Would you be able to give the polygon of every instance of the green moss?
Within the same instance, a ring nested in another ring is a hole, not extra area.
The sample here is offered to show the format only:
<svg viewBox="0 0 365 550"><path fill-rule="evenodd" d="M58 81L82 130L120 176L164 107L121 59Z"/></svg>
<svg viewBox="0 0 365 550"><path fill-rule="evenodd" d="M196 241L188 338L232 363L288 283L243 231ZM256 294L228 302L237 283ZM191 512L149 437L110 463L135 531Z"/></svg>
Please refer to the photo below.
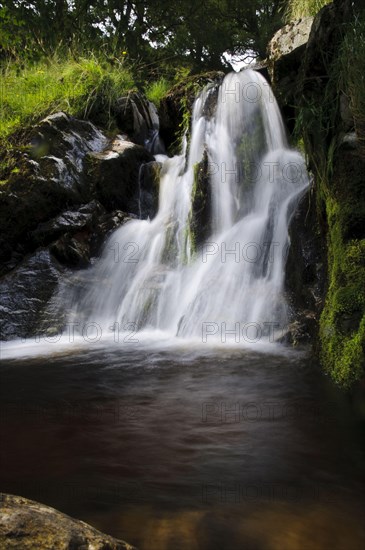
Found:
<svg viewBox="0 0 365 550"><path fill-rule="evenodd" d="M358 329L353 331L349 336L346 336L337 328L331 312L331 300L328 296L326 307L323 312L321 318L320 332L321 342L321 359L325 369L331 376L335 382L343 387L348 388L363 376L365 358L364 354L365 340L365 315L363 316Z"/></svg>
<svg viewBox="0 0 365 550"><path fill-rule="evenodd" d="M190 253L192 257L195 257L197 250L197 239L194 228L194 216L193 207L194 201L198 194L201 196L202 194L199 184L199 177L201 168L200 163L196 163L193 168L194 176L191 197L191 207L188 218L188 222L186 230L186 248L190 248Z"/></svg>
<svg viewBox="0 0 365 550"><path fill-rule="evenodd" d="M325 369L337 383L345 387L350 387L352 383L362 377L365 363L365 239L346 241L343 237L344 232L341 223L341 206L327 198L328 216L329 227L328 232L329 286L320 322L321 359Z"/></svg>

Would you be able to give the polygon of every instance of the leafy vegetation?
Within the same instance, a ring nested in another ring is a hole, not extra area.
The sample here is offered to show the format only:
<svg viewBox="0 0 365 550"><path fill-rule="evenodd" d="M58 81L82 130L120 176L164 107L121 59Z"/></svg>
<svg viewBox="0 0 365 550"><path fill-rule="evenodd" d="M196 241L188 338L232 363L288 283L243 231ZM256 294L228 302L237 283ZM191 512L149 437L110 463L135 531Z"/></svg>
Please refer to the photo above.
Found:
<svg viewBox="0 0 365 550"><path fill-rule="evenodd" d="M1 0L0 5L0 55L15 58L39 59L53 53L64 54L71 51L73 55L84 55L89 51L97 51L113 57L120 57L123 51L130 61L144 67L146 73L156 73L163 76L177 65L190 67L195 71L218 69L229 66L223 56L224 51L231 55L265 57L267 42L282 23L281 0L206 0L200 3L193 0L123 0L97 0L91 4L82 0L67 1L63 0Z"/></svg>

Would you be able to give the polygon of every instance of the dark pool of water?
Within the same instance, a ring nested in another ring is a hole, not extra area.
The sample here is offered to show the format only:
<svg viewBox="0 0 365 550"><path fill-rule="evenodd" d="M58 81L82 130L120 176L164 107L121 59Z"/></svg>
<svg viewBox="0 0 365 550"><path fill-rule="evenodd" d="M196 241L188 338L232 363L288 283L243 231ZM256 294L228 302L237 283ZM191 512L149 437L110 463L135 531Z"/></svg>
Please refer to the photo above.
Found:
<svg viewBox="0 0 365 550"><path fill-rule="evenodd" d="M302 354L279 356L240 351L200 356L191 352L95 350L72 355L4 361L0 363L1 490L43 502L90 523L99 529L145 549L254 550L363 549L365 540L362 525L364 516L362 427L349 398L339 392L320 374L317 366Z"/></svg>

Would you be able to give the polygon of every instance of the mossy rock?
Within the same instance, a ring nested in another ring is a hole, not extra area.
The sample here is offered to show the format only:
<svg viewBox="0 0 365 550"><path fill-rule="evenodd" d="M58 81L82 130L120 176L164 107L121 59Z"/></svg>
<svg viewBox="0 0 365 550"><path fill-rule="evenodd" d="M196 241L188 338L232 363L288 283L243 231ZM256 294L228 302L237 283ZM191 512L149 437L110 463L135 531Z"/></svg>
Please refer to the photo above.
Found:
<svg viewBox="0 0 365 550"><path fill-rule="evenodd" d="M165 97L161 100L158 112L160 120L160 134L167 148L171 154L177 153L181 144L181 135L188 129L193 105L197 95L206 85L218 86L222 81L224 77L224 73L217 71L213 71L197 75L191 75L171 88Z"/></svg>

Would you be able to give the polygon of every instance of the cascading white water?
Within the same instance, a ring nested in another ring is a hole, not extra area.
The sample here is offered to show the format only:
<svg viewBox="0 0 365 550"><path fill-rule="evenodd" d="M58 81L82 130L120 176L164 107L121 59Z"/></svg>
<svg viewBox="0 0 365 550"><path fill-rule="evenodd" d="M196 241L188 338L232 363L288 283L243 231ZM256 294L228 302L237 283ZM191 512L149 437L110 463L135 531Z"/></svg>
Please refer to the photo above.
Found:
<svg viewBox="0 0 365 550"><path fill-rule="evenodd" d="M260 328L260 334L268 334L272 327L286 325L287 309L283 293L285 259L289 242L288 225L301 194L307 186L308 180L302 156L288 147L278 106L265 79L256 71L246 70L227 75L219 89L215 114L209 118L203 114L211 91L206 90L196 100L193 112L190 146L185 143L181 155L164 159L161 174L158 212L153 220L132 220L113 233L106 245L102 257L89 271L90 283L76 304L72 317L97 323L106 330L117 323L122 328L132 323L139 329L155 329L183 337L222 336L222 332L251 325ZM194 245L190 222L193 205L195 167L203 158L205 150L207 155L211 203L211 234L197 251Z"/></svg>

